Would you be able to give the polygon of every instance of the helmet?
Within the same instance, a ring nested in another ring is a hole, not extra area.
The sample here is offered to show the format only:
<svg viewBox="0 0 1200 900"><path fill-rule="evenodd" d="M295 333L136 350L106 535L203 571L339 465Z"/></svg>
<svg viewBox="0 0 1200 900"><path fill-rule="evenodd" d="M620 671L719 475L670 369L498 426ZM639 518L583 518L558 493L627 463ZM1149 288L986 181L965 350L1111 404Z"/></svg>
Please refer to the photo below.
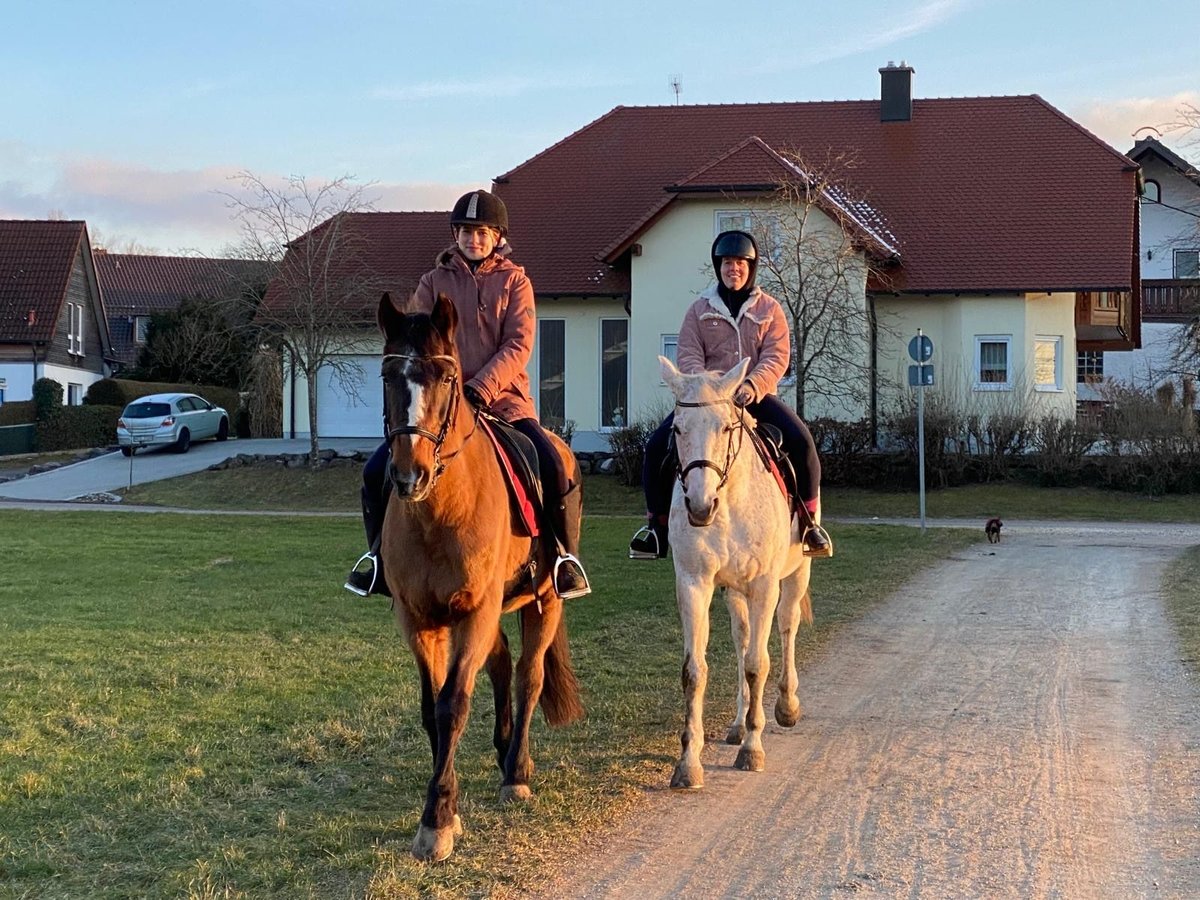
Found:
<svg viewBox="0 0 1200 900"><path fill-rule="evenodd" d="M725 257L738 257L753 261L757 259L758 255L757 246L753 238L749 233L741 231L726 231L719 234L713 242L711 255L715 261Z"/></svg>
<svg viewBox="0 0 1200 900"><path fill-rule="evenodd" d="M747 289L753 287L756 277L758 250L755 240L749 233L742 231L726 231L718 234L712 245L711 257L718 284L722 284L721 277L721 260L726 257L734 257L747 259L749 268L749 275L746 285Z"/></svg>
<svg viewBox="0 0 1200 900"><path fill-rule="evenodd" d="M452 229L462 225L489 226L498 230L501 235L506 235L508 228L508 217L505 205L499 197L484 190L476 190L463 195L455 204L451 213L450 222Z"/></svg>

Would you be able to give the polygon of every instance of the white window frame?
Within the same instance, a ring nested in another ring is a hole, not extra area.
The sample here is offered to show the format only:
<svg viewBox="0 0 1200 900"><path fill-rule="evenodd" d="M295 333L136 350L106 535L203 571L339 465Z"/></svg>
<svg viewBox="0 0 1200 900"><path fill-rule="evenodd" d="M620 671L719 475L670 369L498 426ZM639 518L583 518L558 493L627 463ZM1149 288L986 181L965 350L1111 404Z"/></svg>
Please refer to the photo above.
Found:
<svg viewBox="0 0 1200 900"><path fill-rule="evenodd" d="M734 230L740 230L753 233L754 218L752 213L745 209L719 209L714 211L713 222L714 226L713 237L725 231ZM741 224L733 225L726 223L722 224L722 219L731 219L736 218L741 219Z"/></svg>
<svg viewBox="0 0 1200 900"><path fill-rule="evenodd" d="M1149 203L1161 203L1161 185L1156 179L1146 179L1144 183L1144 190L1142 200Z"/></svg>
<svg viewBox="0 0 1200 900"><path fill-rule="evenodd" d="M1035 391L1042 392L1059 393L1063 391L1063 339L1061 335L1035 335L1034 342L1034 355L1033 359L1034 365L1033 378ZM1052 344L1054 349L1054 380L1053 384L1045 383L1038 383L1037 378L1037 348L1039 344Z"/></svg>
<svg viewBox="0 0 1200 900"><path fill-rule="evenodd" d="M83 356L82 327L82 305L71 302L67 302L68 320L68 354Z"/></svg>
<svg viewBox="0 0 1200 900"><path fill-rule="evenodd" d="M136 315L133 320L133 335L134 343L138 345L144 345L147 341L150 322L151 317L147 315Z"/></svg>
<svg viewBox="0 0 1200 900"><path fill-rule="evenodd" d="M82 405L83 397L83 385L78 383L68 383L67 388L66 405L71 406L78 406Z"/></svg>
<svg viewBox="0 0 1200 900"><path fill-rule="evenodd" d="M540 418L541 412L541 360L542 324L549 322L561 322L563 329L563 341L564 347L563 365L564 421L568 418L566 407L566 395L568 356L566 345L567 339L566 317L547 317L537 319L537 323L533 361L533 378L534 404Z"/></svg>
<svg viewBox="0 0 1200 900"><path fill-rule="evenodd" d="M1187 249L1174 249L1172 272L1175 279L1187 278L1188 279L1200 277L1200 249L1189 248ZM1190 276L1182 276L1178 274L1179 270L1179 260L1180 256L1185 254L1191 254L1196 256L1197 262L1196 266L1198 274Z"/></svg>
<svg viewBox="0 0 1200 900"><path fill-rule="evenodd" d="M985 334L974 336L974 361L973 366L974 382L974 389L978 391L1012 391L1013 380L1012 335ZM1003 343L1006 348L1006 380L1002 382L983 382L981 376L981 346L986 343Z"/></svg>
<svg viewBox="0 0 1200 900"><path fill-rule="evenodd" d="M663 332L660 336L660 355L668 358L678 367L678 333L668 334ZM660 378L659 385L665 385L665 381Z"/></svg>
<svg viewBox="0 0 1200 900"><path fill-rule="evenodd" d="M598 367L597 376L597 410L598 414L597 423L597 430L601 433L610 433L618 428L628 426L630 422L628 409L622 409L624 425L618 426L604 424L603 414L604 398L604 323L608 321L615 321L624 322L626 327L626 405L629 400L629 390L631 386L630 359L628 348L632 324L631 319L627 317L612 316L599 318L599 326L597 330L597 347L598 351L597 360Z"/></svg>
<svg viewBox="0 0 1200 900"><path fill-rule="evenodd" d="M1092 385L1104 382L1104 351L1094 351L1078 350L1076 356L1076 375L1077 383Z"/></svg>

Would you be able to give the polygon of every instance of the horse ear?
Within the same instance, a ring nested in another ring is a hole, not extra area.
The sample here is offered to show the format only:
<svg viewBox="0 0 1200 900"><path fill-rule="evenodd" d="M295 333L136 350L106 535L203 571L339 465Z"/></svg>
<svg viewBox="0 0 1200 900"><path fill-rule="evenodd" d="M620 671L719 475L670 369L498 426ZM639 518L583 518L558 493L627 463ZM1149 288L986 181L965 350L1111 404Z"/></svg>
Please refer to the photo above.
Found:
<svg viewBox="0 0 1200 900"><path fill-rule="evenodd" d="M731 395L741 383L745 380L750 361L749 358L743 358L740 363L731 369L722 377L718 383L718 388L722 394L727 394Z"/></svg>
<svg viewBox="0 0 1200 900"><path fill-rule="evenodd" d="M392 337L400 322L401 316L391 299L390 292L384 292L381 297L377 313L377 323L382 334L388 339Z"/></svg>
<svg viewBox="0 0 1200 900"><path fill-rule="evenodd" d="M437 331L448 341L453 343L454 335L458 322L457 311L452 301L443 293L439 293L435 302L431 316L432 323Z"/></svg>
<svg viewBox="0 0 1200 900"><path fill-rule="evenodd" d="M680 380L681 374L679 370L672 362L669 358L660 355L658 358L660 365L662 376L664 381L672 391L677 393L677 386Z"/></svg>

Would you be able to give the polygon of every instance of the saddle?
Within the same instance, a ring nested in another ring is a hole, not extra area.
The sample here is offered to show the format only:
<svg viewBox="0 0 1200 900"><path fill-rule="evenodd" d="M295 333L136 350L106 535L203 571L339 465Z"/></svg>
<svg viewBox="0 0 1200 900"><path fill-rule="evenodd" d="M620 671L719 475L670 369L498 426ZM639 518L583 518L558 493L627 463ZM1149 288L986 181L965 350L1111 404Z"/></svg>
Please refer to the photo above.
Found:
<svg viewBox="0 0 1200 900"><path fill-rule="evenodd" d="M491 441L505 478L516 518L522 525L527 536L535 538L540 535L539 514L544 506L537 453L531 440L505 421L482 411L479 416L479 425Z"/></svg>

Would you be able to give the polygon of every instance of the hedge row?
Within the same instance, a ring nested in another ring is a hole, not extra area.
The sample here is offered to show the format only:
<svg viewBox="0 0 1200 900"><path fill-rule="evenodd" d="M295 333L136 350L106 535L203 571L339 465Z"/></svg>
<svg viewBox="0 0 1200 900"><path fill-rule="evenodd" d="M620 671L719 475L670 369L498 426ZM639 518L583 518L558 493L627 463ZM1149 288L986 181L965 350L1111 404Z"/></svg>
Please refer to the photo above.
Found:
<svg viewBox="0 0 1200 900"><path fill-rule="evenodd" d="M150 394L182 392L200 395L211 403L225 408L229 414L232 426L240 404L238 391L229 388L214 386L133 381L125 379L106 378L92 384L85 397L84 403L88 405L125 407L129 402Z"/></svg>
<svg viewBox="0 0 1200 900"><path fill-rule="evenodd" d="M0 426L28 424L34 423L36 418L34 404L32 400L29 401L10 401L0 405Z"/></svg>
<svg viewBox="0 0 1200 900"><path fill-rule="evenodd" d="M103 405L63 406L46 418L36 422L36 445L39 452L109 446L116 442L116 423L124 407Z"/></svg>

